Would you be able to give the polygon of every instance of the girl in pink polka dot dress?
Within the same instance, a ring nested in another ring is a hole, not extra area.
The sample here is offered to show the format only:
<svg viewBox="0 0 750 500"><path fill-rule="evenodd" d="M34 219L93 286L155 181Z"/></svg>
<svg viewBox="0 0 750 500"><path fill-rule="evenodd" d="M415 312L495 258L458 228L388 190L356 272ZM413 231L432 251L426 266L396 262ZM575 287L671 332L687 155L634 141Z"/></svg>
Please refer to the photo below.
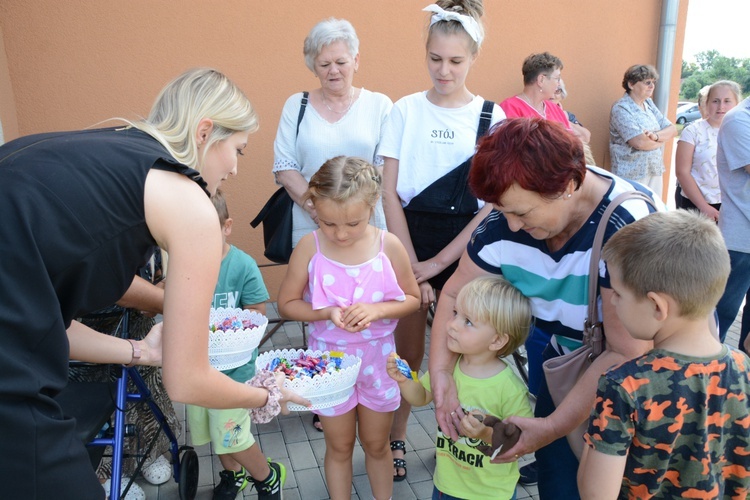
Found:
<svg viewBox="0 0 750 500"><path fill-rule="evenodd" d="M391 498L393 470L389 440L389 433L394 410L401 404L398 386L387 374L385 368L388 355L396 350L393 333L398 320L419 308L419 288L412 272L407 253L398 238L368 224L380 194L381 176L377 169L362 159L340 156L327 161L311 179L306 197L313 203L318 217L319 229L303 237L294 250L277 300L282 317L310 322L310 349L347 352L363 359L354 392L348 401L332 408L317 411L321 418L326 442L325 473L331 499L349 499L351 495L353 449L357 431L366 456L366 464L373 496L383 500Z"/></svg>

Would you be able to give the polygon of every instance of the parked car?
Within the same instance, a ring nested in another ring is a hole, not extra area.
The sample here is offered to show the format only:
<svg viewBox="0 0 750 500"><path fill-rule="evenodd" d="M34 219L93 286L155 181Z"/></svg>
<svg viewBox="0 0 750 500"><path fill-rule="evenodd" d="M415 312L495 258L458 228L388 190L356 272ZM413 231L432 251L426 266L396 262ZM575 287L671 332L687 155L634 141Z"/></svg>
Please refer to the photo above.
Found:
<svg viewBox="0 0 750 500"><path fill-rule="evenodd" d="M693 103L689 103L684 105L677 108L676 123L682 125L693 121L701 117L699 109L697 104Z"/></svg>

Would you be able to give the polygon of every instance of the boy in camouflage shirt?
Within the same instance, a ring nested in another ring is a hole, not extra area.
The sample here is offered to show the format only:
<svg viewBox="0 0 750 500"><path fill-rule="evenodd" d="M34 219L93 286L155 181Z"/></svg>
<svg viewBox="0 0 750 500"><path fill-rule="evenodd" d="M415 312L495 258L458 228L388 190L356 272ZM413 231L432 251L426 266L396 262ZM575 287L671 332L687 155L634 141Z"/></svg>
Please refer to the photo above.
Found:
<svg viewBox="0 0 750 500"><path fill-rule="evenodd" d="M595 406L592 412L578 476L578 483L582 498L692 498L713 499L746 498L750 485L750 407L748 403L750 360L744 353L721 344L711 330L713 310L722 294L730 268L728 252L714 222L690 212L679 210L652 214L618 231L605 246L602 255L607 264L614 293L612 302L622 323L634 338L653 342L655 348L644 355L612 368L600 378Z"/></svg>

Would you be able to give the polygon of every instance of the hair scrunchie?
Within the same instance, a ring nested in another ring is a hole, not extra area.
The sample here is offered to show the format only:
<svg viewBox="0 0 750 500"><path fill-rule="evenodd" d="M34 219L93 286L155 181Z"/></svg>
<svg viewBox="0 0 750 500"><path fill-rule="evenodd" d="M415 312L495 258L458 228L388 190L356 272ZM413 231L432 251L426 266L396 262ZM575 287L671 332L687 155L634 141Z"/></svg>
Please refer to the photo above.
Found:
<svg viewBox="0 0 750 500"><path fill-rule="evenodd" d="M249 409L251 420L257 424L264 424L270 422L274 417L280 413L281 409L279 401L282 397L282 395L273 372L266 370L259 370L252 379L244 383L253 387L264 388L269 391L267 402L263 407Z"/></svg>

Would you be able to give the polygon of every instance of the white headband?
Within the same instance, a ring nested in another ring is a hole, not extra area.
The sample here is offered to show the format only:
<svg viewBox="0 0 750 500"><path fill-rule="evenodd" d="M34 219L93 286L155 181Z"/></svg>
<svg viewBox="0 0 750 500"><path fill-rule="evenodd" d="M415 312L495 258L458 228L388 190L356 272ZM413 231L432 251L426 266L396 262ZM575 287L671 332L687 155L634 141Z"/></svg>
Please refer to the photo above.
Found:
<svg viewBox="0 0 750 500"><path fill-rule="evenodd" d="M431 4L424 8L422 11L433 12L431 19L430 26L440 21L455 21L459 22L470 37L479 45L481 45L483 38L480 27L476 20L471 16L450 11L446 11L436 4Z"/></svg>

